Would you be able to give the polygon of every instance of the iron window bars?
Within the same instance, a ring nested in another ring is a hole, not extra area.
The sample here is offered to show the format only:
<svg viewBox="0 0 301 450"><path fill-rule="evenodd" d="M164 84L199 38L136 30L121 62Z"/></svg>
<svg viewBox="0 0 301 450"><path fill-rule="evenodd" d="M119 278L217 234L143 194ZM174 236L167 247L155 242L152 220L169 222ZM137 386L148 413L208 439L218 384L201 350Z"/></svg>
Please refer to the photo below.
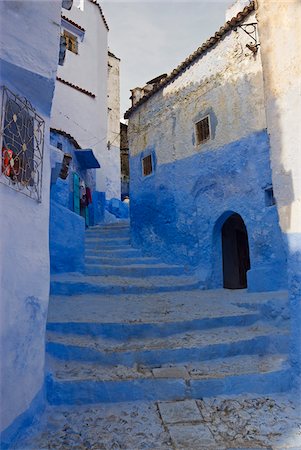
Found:
<svg viewBox="0 0 301 450"><path fill-rule="evenodd" d="M40 202L42 194L42 174L45 124L44 120L40 117L27 99L20 97L4 86L2 89L2 101L0 129L1 153L1 163L0 182L7 185L13 189Z"/></svg>
<svg viewBox="0 0 301 450"><path fill-rule="evenodd" d="M210 120L208 115L201 120L195 124L196 129L197 145L198 145L210 139Z"/></svg>

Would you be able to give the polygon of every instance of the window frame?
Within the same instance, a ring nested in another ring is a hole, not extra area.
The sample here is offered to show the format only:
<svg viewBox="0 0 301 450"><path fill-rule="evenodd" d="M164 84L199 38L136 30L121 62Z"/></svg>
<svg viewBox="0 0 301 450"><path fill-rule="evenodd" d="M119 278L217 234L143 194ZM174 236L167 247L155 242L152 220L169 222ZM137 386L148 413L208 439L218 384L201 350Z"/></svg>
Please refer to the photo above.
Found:
<svg viewBox="0 0 301 450"><path fill-rule="evenodd" d="M210 114L208 114L204 116L199 120L194 123L195 132L196 142L196 146L198 147L205 144L206 142L210 141L212 137L211 128L211 121ZM207 138L203 140L199 140L198 124L199 124L206 119L208 119L208 127L209 133Z"/></svg>
<svg viewBox="0 0 301 450"><path fill-rule="evenodd" d="M142 174L143 178L151 176L154 172L154 159L152 153L150 153L142 157L141 161L142 165ZM151 170L151 172L147 173L145 173L144 161L148 158L150 158Z"/></svg>
<svg viewBox="0 0 301 450"><path fill-rule="evenodd" d="M63 36L65 37L66 43L66 50L78 55L78 36L72 33L68 30L64 28L63 31ZM71 48L69 48L69 44L71 41Z"/></svg>
<svg viewBox="0 0 301 450"><path fill-rule="evenodd" d="M42 200L42 186L45 121L36 111L28 100L17 95L5 86L1 86L1 110L0 133L1 154L0 165L0 182L16 191L36 200L40 203Z"/></svg>

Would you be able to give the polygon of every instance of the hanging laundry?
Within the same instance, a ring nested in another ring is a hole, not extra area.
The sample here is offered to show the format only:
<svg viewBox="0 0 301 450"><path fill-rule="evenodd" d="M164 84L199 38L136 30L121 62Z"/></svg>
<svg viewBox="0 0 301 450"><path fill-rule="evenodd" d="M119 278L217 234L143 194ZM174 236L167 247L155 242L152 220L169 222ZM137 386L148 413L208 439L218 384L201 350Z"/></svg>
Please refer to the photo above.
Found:
<svg viewBox="0 0 301 450"><path fill-rule="evenodd" d="M86 193L87 203L90 204L92 203L92 196L91 189L88 187L86 187Z"/></svg>
<svg viewBox="0 0 301 450"><path fill-rule="evenodd" d="M80 183L80 204L82 208L88 207L87 206L87 201L86 188L84 180L81 180Z"/></svg>

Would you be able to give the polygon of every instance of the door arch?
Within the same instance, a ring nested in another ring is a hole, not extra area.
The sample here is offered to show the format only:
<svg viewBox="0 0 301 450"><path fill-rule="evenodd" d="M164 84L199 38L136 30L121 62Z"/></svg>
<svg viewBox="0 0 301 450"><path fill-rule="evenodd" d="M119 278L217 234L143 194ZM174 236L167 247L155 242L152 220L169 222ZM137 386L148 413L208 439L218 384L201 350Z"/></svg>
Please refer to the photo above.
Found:
<svg viewBox="0 0 301 450"><path fill-rule="evenodd" d="M243 220L239 214L234 213L227 218L221 229L222 245L223 277L223 287L230 289L242 289L247 287L247 272L250 268L249 246L247 230Z"/></svg>

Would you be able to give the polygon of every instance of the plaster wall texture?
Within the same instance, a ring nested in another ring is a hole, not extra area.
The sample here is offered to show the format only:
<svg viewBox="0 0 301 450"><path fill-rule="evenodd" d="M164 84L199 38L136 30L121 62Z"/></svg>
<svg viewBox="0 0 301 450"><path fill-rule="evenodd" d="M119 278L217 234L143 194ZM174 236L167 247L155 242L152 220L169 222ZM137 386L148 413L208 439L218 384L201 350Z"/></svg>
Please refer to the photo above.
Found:
<svg viewBox="0 0 301 450"><path fill-rule="evenodd" d="M64 65L59 67L57 76L92 93L97 97L93 98L57 80L52 112L51 127L65 131L74 137L82 148L92 148L102 168L97 170L96 181L98 191L105 191L106 187L107 147L107 61L108 57L107 50L107 30L97 6L90 1L85 0L83 11L75 6L69 11L64 10L64 15L85 29L83 40L78 36L78 55L67 50Z"/></svg>
<svg viewBox="0 0 301 450"><path fill-rule="evenodd" d="M120 60L110 55L109 52L108 59L108 142L110 142L110 147L107 151L106 180L106 197L109 201L112 198L116 198L120 199L121 195L120 168Z"/></svg>
<svg viewBox="0 0 301 450"><path fill-rule="evenodd" d="M266 127L260 55L254 56L245 46L251 39L241 30L233 31L189 68L168 85L143 104L131 115L129 123L129 143L131 156L136 155L148 146L155 145L158 164L170 162L205 151L216 149ZM198 147L196 144L195 129L194 124L209 113L213 130L213 138ZM250 14L248 21L255 20L254 14Z"/></svg>
<svg viewBox="0 0 301 450"><path fill-rule="evenodd" d="M293 333L292 346L292 359L300 375L301 369L301 330L300 326L301 318L301 178L301 131L300 127L301 109L301 68L300 64L301 46L301 3L297 0L271 2L259 0L257 14L262 53L267 119L267 123L271 146L271 162L273 185L278 208L281 229L285 235L287 244L289 287L290 292Z"/></svg>
<svg viewBox="0 0 301 450"><path fill-rule="evenodd" d="M228 34L225 38L167 86L153 96L132 113L129 122L131 216L133 242L149 254L159 254L166 260L188 264L197 269L201 278L207 287L222 287L221 226L232 211L240 214L248 229L251 263L248 286L250 290L269 290L286 286L285 254L275 206L267 207L265 203L265 188L272 184L269 157L269 140L265 129L266 125L260 52L253 57L245 46L250 40L241 29ZM195 123L208 114L210 118L212 135L211 139L200 145L196 145ZM142 157L152 153L154 164L154 171L150 176L142 177ZM254 21L256 17L252 13L245 21Z"/></svg>
<svg viewBox="0 0 301 450"><path fill-rule="evenodd" d="M49 143L49 118L54 88L59 48L61 1L34 2L4 1L0 3L1 31L1 82L21 97L25 96L36 110L45 119L45 139L43 169L42 201L40 204L0 183L0 203L3 209L0 220L1 230L0 248L1 260L1 278L0 282L1 300L0 318L1 322L1 430L5 430L3 435L5 439L9 438L9 427L13 425L15 419L27 411L35 397L43 400L44 370L44 361L45 329L49 291L49 255L48 242L50 168ZM21 427L23 419L18 422ZM47 34L47 39L42 38Z"/></svg>
<svg viewBox="0 0 301 450"><path fill-rule="evenodd" d="M55 273L64 272L82 272L84 269L84 259L85 251L84 247L85 239L85 219L57 202L51 200L50 217L50 247L51 271Z"/></svg>

